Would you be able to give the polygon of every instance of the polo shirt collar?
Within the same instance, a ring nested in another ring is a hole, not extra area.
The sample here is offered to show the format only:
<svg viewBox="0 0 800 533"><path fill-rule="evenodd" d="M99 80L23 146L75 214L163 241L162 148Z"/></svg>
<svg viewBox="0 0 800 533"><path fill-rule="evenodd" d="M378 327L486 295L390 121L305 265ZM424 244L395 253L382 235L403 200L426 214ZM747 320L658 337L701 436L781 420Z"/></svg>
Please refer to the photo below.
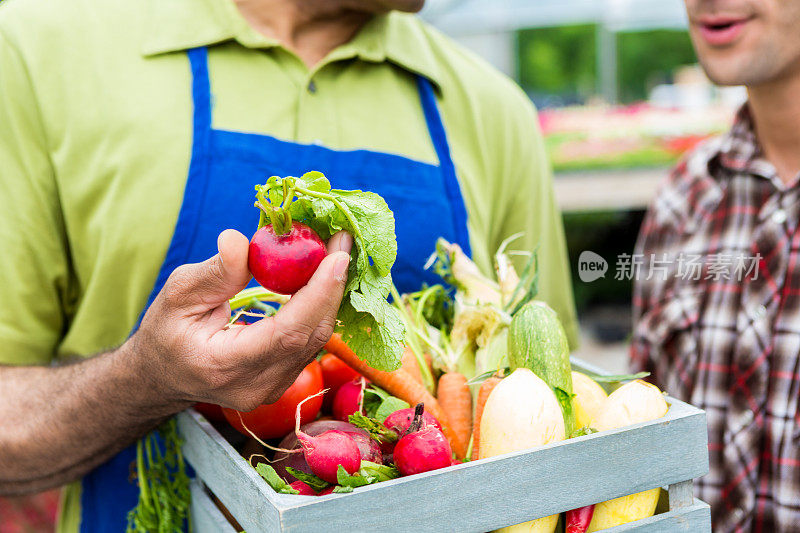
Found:
<svg viewBox="0 0 800 533"><path fill-rule="evenodd" d="M280 42L256 32L240 14L232 0L148 0L148 12L141 45L141 53L147 57L204 46L211 46L235 40L247 48L266 48L282 47ZM391 62L406 70L423 76L438 86L441 75L427 37L411 15L393 12L386 15L376 16L366 24L352 40L332 51L316 69L328 63L357 57L364 61L376 63Z"/></svg>

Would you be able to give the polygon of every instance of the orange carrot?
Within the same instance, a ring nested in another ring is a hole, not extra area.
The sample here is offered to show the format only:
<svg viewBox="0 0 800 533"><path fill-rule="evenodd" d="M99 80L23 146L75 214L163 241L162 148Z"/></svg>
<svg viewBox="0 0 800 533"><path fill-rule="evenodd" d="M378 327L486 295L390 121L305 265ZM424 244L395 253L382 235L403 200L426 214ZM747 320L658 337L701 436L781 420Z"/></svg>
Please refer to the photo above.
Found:
<svg viewBox="0 0 800 533"><path fill-rule="evenodd" d="M437 390L437 398L448 419L455 437L453 444L453 449L458 459L465 459L472 427L472 396L467 384L467 380L464 375L458 372L447 372L440 377Z"/></svg>
<svg viewBox="0 0 800 533"><path fill-rule="evenodd" d="M420 384L424 384L420 367L416 357L410 347L406 346L403 353L401 363L401 368L407 372Z"/></svg>
<svg viewBox="0 0 800 533"><path fill-rule="evenodd" d="M471 458L473 461L479 459L479 449L480 429L481 419L486 402L494 387L502 380L494 375L483 382L479 390L476 404L475 417L473 428L473 445Z"/></svg>
<svg viewBox="0 0 800 533"><path fill-rule="evenodd" d="M346 344L338 334L334 334L325 346L326 350L335 355L352 368L364 376L376 385L413 406L421 402L425 404L425 410L435 417L442 426L445 435L452 444L455 438L448 419L439 403L427 390L424 385L418 382L406 371L401 368L391 372L387 372L374 369L361 360Z"/></svg>

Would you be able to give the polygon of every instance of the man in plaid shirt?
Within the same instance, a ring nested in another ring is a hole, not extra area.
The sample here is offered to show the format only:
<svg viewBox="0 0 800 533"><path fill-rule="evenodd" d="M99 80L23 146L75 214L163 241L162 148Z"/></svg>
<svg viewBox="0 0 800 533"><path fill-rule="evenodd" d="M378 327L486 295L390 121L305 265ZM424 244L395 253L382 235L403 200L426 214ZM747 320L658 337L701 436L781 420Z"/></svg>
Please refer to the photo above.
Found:
<svg viewBox="0 0 800 533"><path fill-rule="evenodd" d="M730 133L701 145L681 162L661 188L644 221L636 250L642 260L634 289L634 328L631 354L633 369L652 371L655 382L675 396L707 410L711 472L698 482L697 496L710 503L715 532L741 531L774 532L800 531L800 269L800 14L800 0L686 0L691 35L702 66L713 81L722 85L747 85L749 101L738 113Z"/></svg>
<svg viewBox="0 0 800 533"><path fill-rule="evenodd" d="M700 62L710 78L721 85L747 85L749 102L740 109L730 133L701 145L681 162L661 188L644 221L636 250L641 260L634 291L634 327L631 357L634 370L649 370L658 384L675 396L705 409L708 415L708 447L712 471L697 483L697 496L711 504L714 531L800 531L800 263L800 19L800 0L686 0L691 34Z"/></svg>

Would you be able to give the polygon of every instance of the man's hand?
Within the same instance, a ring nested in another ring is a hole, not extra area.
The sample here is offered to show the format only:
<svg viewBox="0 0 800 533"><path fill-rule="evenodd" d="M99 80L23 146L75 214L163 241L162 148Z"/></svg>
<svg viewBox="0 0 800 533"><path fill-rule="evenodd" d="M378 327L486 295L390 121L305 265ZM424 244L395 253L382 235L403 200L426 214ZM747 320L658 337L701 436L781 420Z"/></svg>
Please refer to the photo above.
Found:
<svg viewBox="0 0 800 533"><path fill-rule="evenodd" d="M170 416L199 400L249 411L264 402L275 402L330 337L345 285L352 238L343 232L329 239L327 255L309 282L274 316L242 328L226 328L230 314L228 300L247 285L250 277L247 267L248 240L240 233L228 230L219 236L219 254L204 262L180 267L172 274L146 314L138 331L119 349L73 364L57 367L0 367L0 495L33 492L61 485L81 477Z"/></svg>
<svg viewBox="0 0 800 533"><path fill-rule="evenodd" d="M328 255L321 263L309 283L294 295L276 315L241 328L226 328L230 315L228 300L245 287L251 278L247 265L248 241L241 233L227 229L218 238L219 254L202 263L185 265L175 270L147 312L137 333L132 336L127 347L142 367L144 373L167 401L204 401L248 412L263 403L273 403L280 397L331 336L346 281L352 238L344 231L332 237L328 244Z"/></svg>

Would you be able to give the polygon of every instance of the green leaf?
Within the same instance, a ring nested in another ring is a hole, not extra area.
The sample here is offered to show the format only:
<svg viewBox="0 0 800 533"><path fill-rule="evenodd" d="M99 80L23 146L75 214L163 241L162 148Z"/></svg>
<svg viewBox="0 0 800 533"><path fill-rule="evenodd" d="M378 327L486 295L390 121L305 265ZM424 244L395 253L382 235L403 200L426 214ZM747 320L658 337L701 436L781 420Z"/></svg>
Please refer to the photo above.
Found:
<svg viewBox="0 0 800 533"><path fill-rule="evenodd" d="M258 463L255 468L256 471L276 492L284 494L299 494L299 491L289 486L277 473L273 467L264 463Z"/></svg>
<svg viewBox="0 0 800 533"><path fill-rule="evenodd" d="M360 475L366 478L373 477L377 478L377 482L386 481L400 477L400 473L395 467L362 460L359 472Z"/></svg>
<svg viewBox="0 0 800 533"><path fill-rule="evenodd" d="M466 385L474 385L481 384L497 373L502 371L504 375L510 373L510 367L505 367L501 369L490 370L478 375L467 381Z"/></svg>
<svg viewBox="0 0 800 533"><path fill-rule="evenodd" d="M610 383L626 381L630 381L638 379L642 379L650 376L650 372L641 372L634 374L606 375L602 375L587 373L585 373L595 381L601 383Z"/></svg>
<svg viewBox="0 0 800 533"><path fill-rule="evenodd" d="M330 484L315 475L304 472L291 467L286 467L287 472L298 480L303 482L310 486L314 490L318 492L329 486Z"/></svg>
<svg viewBox="0 0 800 533"><path fill-rule="evenodd" d="M398 398L392 396L383 401L380 405L375 414L375 417L378 421L383 422L390 415L396 411L411 407L408 403Z"/></svg>
<svg viewBox="0 0 800 533"><path fill-rule="evenodd" d="M355 488L377 482L377 476L372 476L367 477L361 476L358 472L352 475L348 474L342 465L339 465L337 472L337 481L341 487L350 487Z"/></svg>
<svg viewBox="0 0 800 533"><path fill-rule="evenodd" d="M353 487L349 486L337 486L333 489L332 493L350 493L354 491Z"/></svg>
<svg viewBox="0 0 800 533"><path fill-rule="evenodd" d="M369 417L357 412L349 416L349 422L359 428L366 430L370 435L370 437L378 442L393 442L397 441L399 437L396 432L385 427L381 422L374 418Z"/></svg>
<svg viewBox="0 0 800 533"><path fill-rule="evenodd" d="M370 366L379 370L390 371L399 367L405 335L404 324L397 310L386 301L392 283L390 272L396 258L397 250L394 216L385 201L377 194L360 190L348 191L332 189L326 177L321 172L311 171L299 178L289 177L282 179L273 176L262 188L262 195L257 197L262 206L273 218L276 210L282 212L288 209L291 218L307 224L325 240L340 230L348 231L353 237L355 244L348 272L348 279L337 319L337 331L353 351ZM294 192L294 199L284 198L285 187Z"/></svg>

